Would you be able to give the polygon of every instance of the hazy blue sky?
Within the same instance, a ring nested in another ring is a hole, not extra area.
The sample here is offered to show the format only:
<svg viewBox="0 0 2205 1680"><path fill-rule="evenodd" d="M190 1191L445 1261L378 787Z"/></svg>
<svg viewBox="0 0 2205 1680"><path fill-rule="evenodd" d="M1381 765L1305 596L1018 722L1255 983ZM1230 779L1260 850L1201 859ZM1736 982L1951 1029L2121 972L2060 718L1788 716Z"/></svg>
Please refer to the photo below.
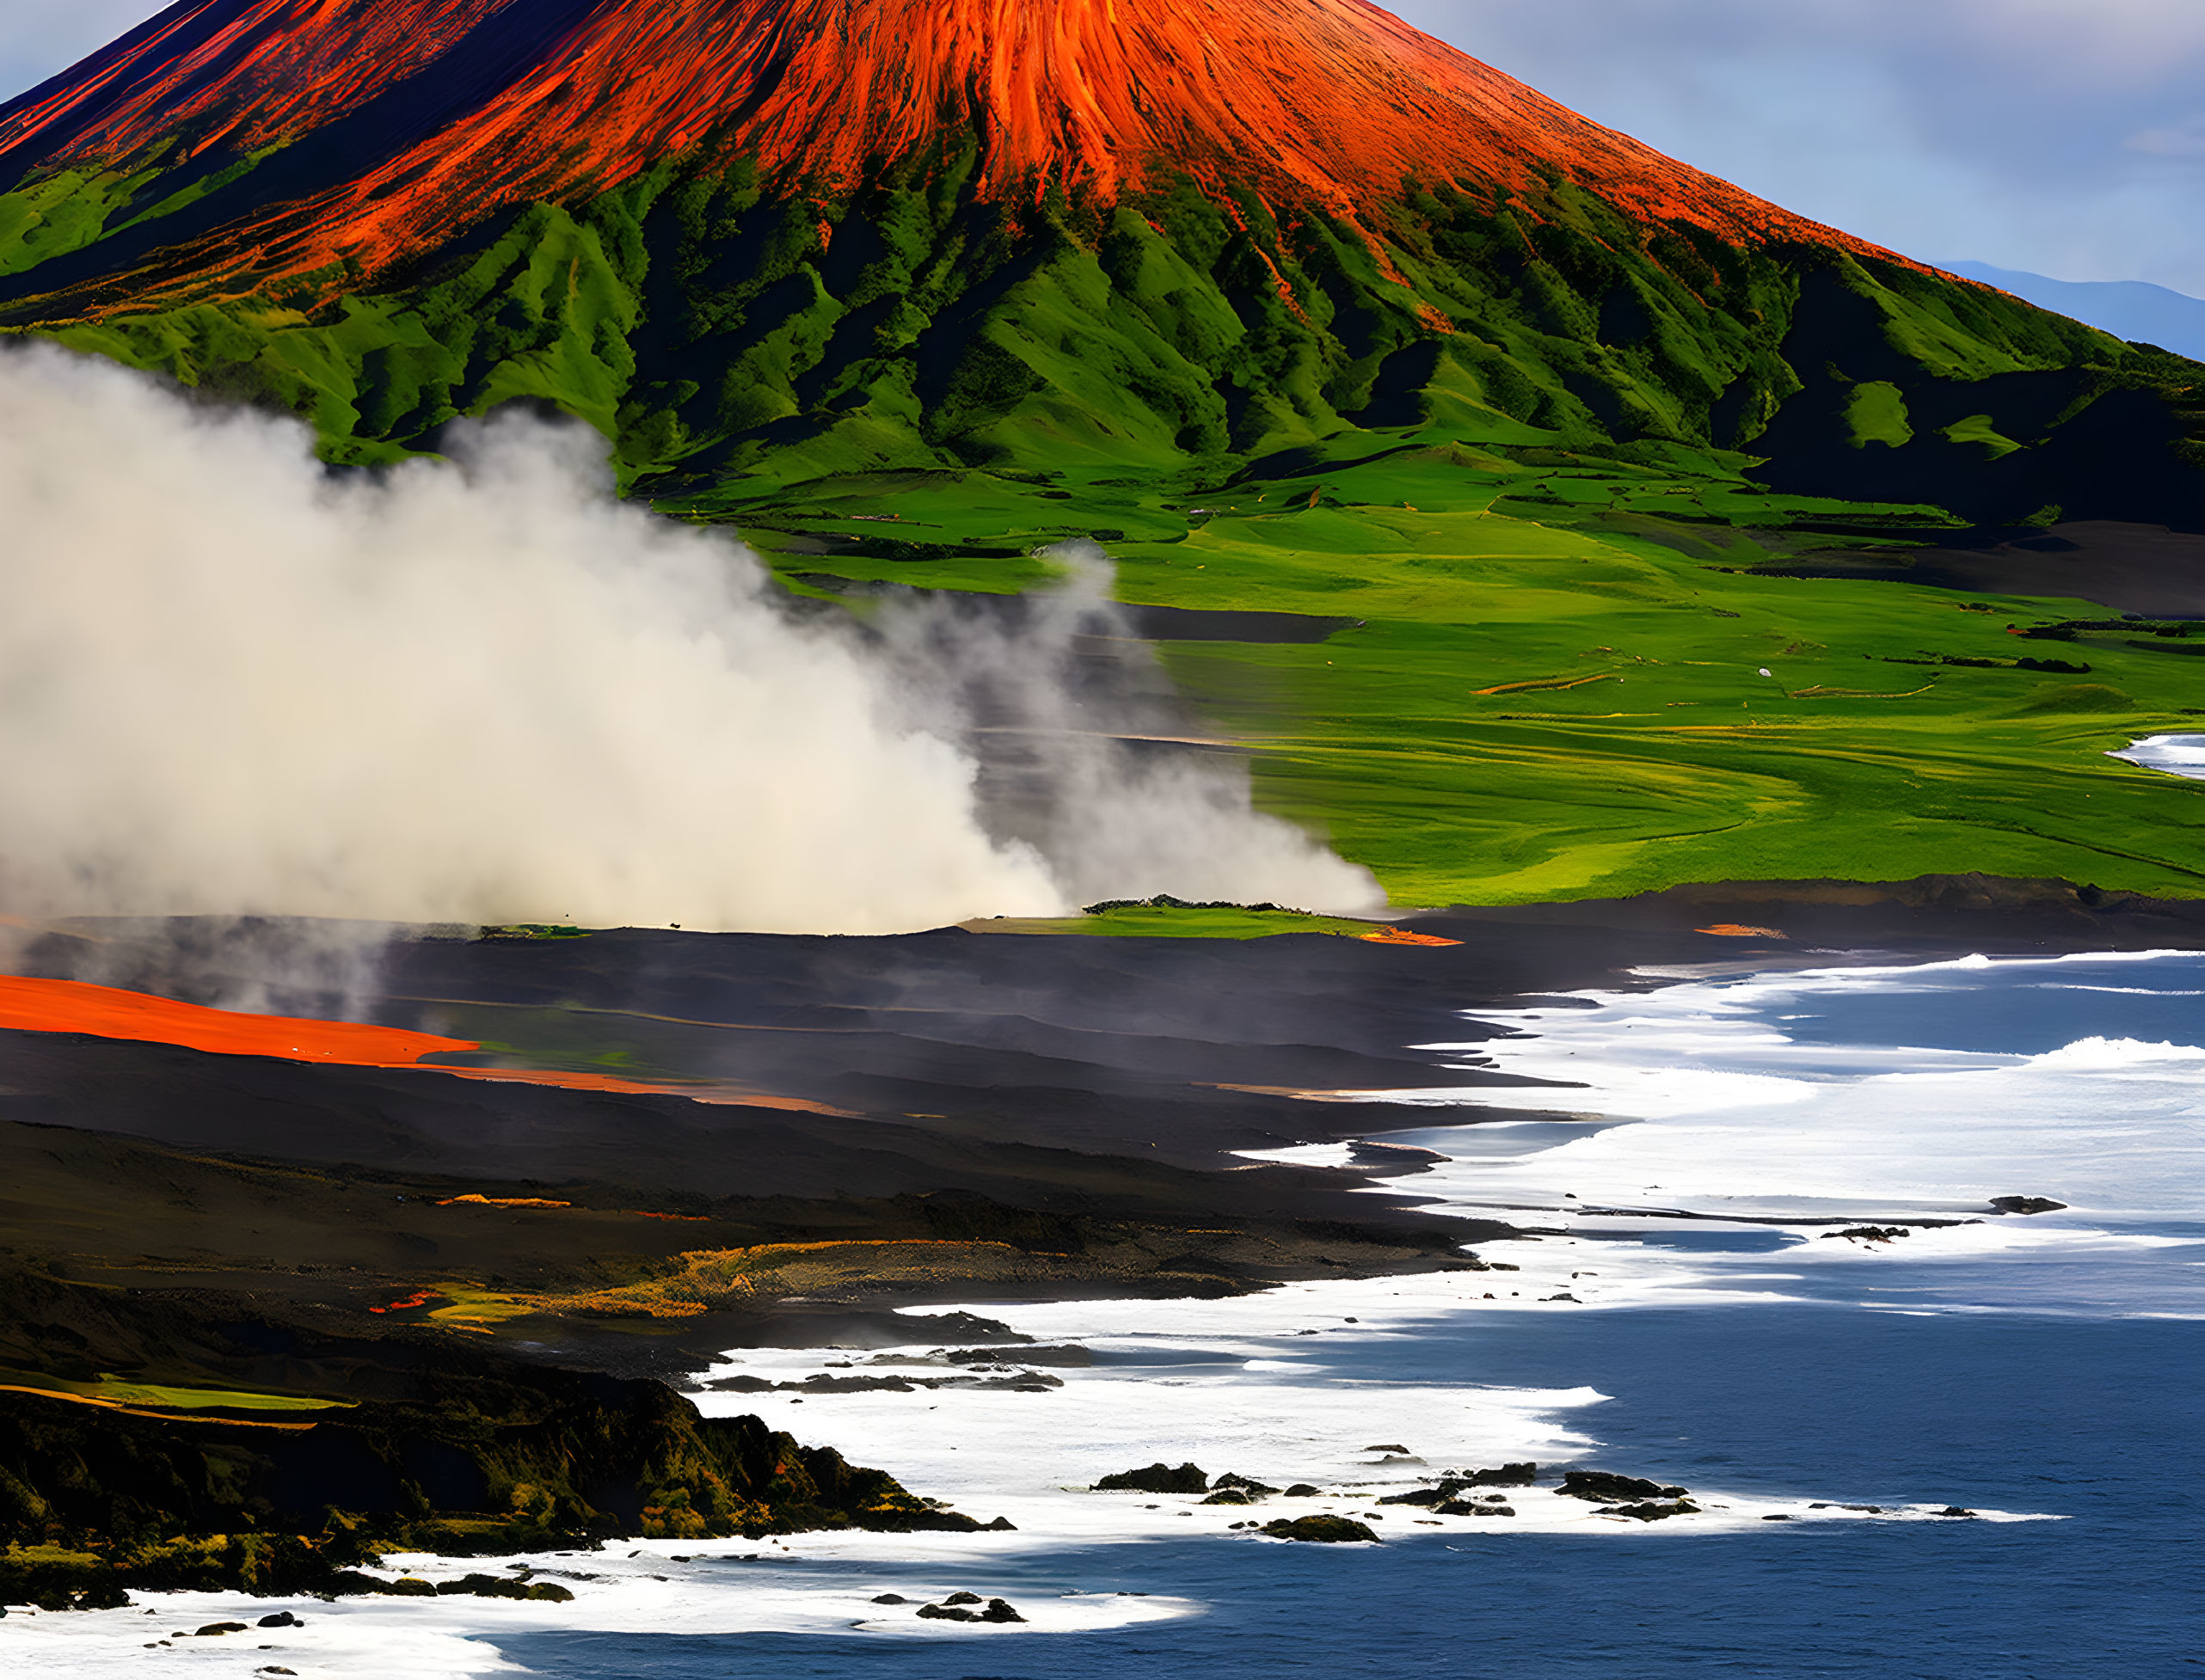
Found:
<svg viewBox="0 0 2205 1680"><path fill-rule="evenodd" d="M1971 258L2068 279L2143 279L2205 294L2205 0L1397 0L1400 15L1598 119L1804 213L1926 258ZM157 9L144 0L0 0L0 95L29 86Z"/></svg>
<svg viewBox="0 0 2205 1680"><path fill-rule="evenodd" d="M1397 0L1399 15L1603 122L1802 212L1924 258L1973 259L2073 280L2145 279L2199 294L2205 284L2205 0Z"/></svg>

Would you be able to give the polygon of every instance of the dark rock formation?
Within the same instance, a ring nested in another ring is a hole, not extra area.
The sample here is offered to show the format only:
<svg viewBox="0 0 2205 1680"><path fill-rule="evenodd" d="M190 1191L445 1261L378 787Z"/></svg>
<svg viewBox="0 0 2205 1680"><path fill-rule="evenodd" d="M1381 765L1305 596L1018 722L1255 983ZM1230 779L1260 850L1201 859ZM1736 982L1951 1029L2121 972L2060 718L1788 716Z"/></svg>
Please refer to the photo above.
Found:
<svg viewBox="0 0 2205 1680"><path fill-rule="evenodd" d="M1043 1346L1021 1346L1015 1348L1017 1365L1064 1368L1086 1368L1094 1364L1093 1356L1090 1349L1074 1345ZM1004 1356L1001 1349L974 1348L953 1350L942 1356L954 1364L1001 1364Z"/></svg>
<svg viewBox="0 0 2205 1680"><path fill-rule="evenodd" d="M1618 1515L1649 1522L1682 1515L1698 1514L1699 1508L1687 1500L1680 1499L1671 1502L1647 1501L1600 1507L1600 1513Z"/></svg>
<svg viewBox="0 0 2205 1680"><path fill-rule="evenodd" d="M982 1375L965 1372L941 1377L860 1375L843 1376L823 1372L812 1374L800 1382L774 1382L745 1374L707 1382L706 1389L725 1392L750 1393L780 1391L803 1394L831 1394L881 1392L909 1393L920 1389L931 1390L947 1389L1044 1392L1064 1386L1062 1379L1044 1372L1006 1367L1002 1375Z"/></svg>
<svg viewBox="0 0 2205 1680"><path fill-rule="evenodd" d="M1560 1493L1565 1496L1600 1503L1664 1499L1674 1499L1686 1497L1687 1490L1680 1487L1663 1485L1650 1481L1605 1471L1575 1470L1564 1472Z"/></svg>
<svg viewBox="0 0 2205 1680"><path fill-rule="evenodd" d="M1293 1519L1278 1518L1264 1524L1260 1531L1268 1537L1293 1541L1327 1543L1360 1542L1379 1542L1379 1536L1364 1523L1331 1514L1315 1514Z"/></svg>
<svg viewBox="0 0 2205 1680"><path fill-rule="evenodd" d="M472 1572L457 1580L437 1583L435 1591L440 1596L463 1596L556 1602L570 1601L574 1595L567 1589L552 1583L529 1583L509 1577L496 1577Z"/></svg>
<svg viewBox="0 0 2205 1680"><path fill-rule="evenodd" d="M1023 1622L1027 1620L1005 1600L998 1597L986 1599L982 1609L975 1610L968 1607L984 1603L980 1596L967 1591L952 1593L938 1604L923 1604L917 1612L919 1618L967 1622L1006 1623Z"/></svg>
<svg viewBox="0 0 2205 1680"><path fill-rule="evenodd" d="M2031 1215L2065 1209L2068 1205L2050 1199L2015 1195L2005 1195L1989 1198L1989 1205L2001 1212L2020 1215Z"/></svg>
<svg viewBox="0 0 2205 1680"><path fill-rule="evenodd" d="M1128 1491L1164 1494L1195 1494L1207 1492L1209 1482L1206 1473L1189 1462L1175 1468L1159 1462L1145 1468L1104 1476L1094 1485L1096 1491Z"/></svg>
<svg viewBox="0 0 2205 1680"><path fill-rule="evenodd" d="M1470 1472L1462 1479L1467 1486L1496 1487L1532 1486L1536 1481L1538 1466L1534 1462L1507 1462L1497 1468L1480 1468Z"/></svg>
<svg viewBox="0 0 2205 1680"><path fill-rule="evenodd" d="M427 1585L392 1586L356 1572L386 1550L421 1550L464 1557L502 1554L629 1536L684 1538L845 1527L972 1531L979 1522L912 1497L885 1473L851 1465L831 1449L804 1447L753 1418L707 1419L666 1384L538 1367L470 1349L396 1341L318 1349L290 1339L298 1354L381 1361L379 1396L314 1414L310 1427L277 1429L249 1419L157 1417L21 1392L0 1393L0 1603L95 1607L120 1603L124 1587L269 1593L433 1592ZM500 1580L491 1588L447 1583L444 1590L558 1600L566 1588Z"/></svg>
<svg viewBox="0 0 2205 1680"><path fill-rule="evenodd" d="M1236 1488L1251 1496L1257 1497L1276 1494L1280 1490L1253 1479L1228 1472L1217 1477L1213 1485L1218 1489Z"/></svg>

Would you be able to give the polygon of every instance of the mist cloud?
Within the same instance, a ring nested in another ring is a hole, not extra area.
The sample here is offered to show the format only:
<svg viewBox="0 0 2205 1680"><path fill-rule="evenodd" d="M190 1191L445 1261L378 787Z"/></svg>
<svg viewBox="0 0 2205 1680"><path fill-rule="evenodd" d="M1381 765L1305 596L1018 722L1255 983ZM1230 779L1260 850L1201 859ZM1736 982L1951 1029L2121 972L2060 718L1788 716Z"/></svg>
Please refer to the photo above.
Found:
<svg viewBox="0 0 2205 1680"><path fill-rule="evenodd" d="M207 408L129 371L39 346L0 353L0 911L18 916L198 914L866 932L937 925L979 914L1058 914L1091 897L1173 893L1354 908L1378 901L1370 878L1249 804L1245 769L1231 759L1154 761L1103 734L1066 687L1078 635L1111 611L1095 561L1020 623L972 622L941 602L891 603L863 632L838 614L796 617L748 550L614 500L594 432L511 416L455 428L448 461L417 461L376 476L325 470L301 426L255 413ZM996 798L986 785L990 741L1020 744Z"/></svg>

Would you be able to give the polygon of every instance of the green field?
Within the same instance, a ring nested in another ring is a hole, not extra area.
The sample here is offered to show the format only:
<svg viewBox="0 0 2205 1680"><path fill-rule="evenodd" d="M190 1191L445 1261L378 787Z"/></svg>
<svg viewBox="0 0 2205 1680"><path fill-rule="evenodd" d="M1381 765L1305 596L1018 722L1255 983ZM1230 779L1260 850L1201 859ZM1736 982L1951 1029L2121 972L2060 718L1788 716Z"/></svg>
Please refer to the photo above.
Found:
<svg viewBox="0 0 2205 1680"><path fill-rule="evenodd" d="M1378 874L1397 907L1617 895L1692 881L1833 877L1884 880L1973 870L2184 896L2205 892L2205 788L2105 757L2141 734L2201 727L2205 696L2205 641L2142 622L2038 640L2015 631L2118 616L2089 604L1969 595L1903 584L1754 574L1744 569L1845 542L1812 526L1888 524L1892 542L1934 540L1937 513L1762 495L1721 457L1672 448L1598 457L1477 450L1412 436L1381 460L1225 485L912 474L819 481L720 514L802 589L832 578L998 591L1045 582L1050 565L1029 549L1079 530L1109 530L1123 600L1189 609L1258 609L1354 621L1322 643L1169 642L1162 650L1175 678L1210 719L1253 744L1260 800L1307 824ZM1199 915L1148 914L1194 932ZM2027 670L2024 659L2086 671Z"/></svg>
<svg viewBox="0 0 2205 1680"><path fill-rule="evenodd" d="M0 1387L19 1391L24 1389L132 1408L149 1407L169 1411L315 1412L347 1407L348 1402L301 1395L232 1389L187 1387L138 1382L112 1375L103 1375L95 1381L72 1380L43 1374L0 1369Z"/></svg>

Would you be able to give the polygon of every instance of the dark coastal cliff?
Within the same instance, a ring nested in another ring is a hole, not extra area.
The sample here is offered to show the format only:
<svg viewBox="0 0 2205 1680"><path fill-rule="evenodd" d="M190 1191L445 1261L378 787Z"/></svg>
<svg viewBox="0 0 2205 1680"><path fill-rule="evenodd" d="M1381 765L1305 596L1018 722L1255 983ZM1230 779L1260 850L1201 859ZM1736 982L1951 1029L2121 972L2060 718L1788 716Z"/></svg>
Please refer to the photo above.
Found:
<svg viewBox="0 0 2205 1680"><path fill-rule="evenodd" d="M830 1447L805 1447L751 1417L708 1419L662 1382L550 1368L421 1332L342 1338L320 1334L251 1299L92 1290L17 1272L3 1277L11 1363L46 1349L46 1379L113 1358L195 1371L203 1385L285 1368L347 1401L160 1383L78 1383L40 1394L15 1384L0 1394L0 1602L89 1608L119 1602L129 1587L286 1593L372 1591L371 1579L346 1572L389 1549L471 1556L594 1544L611 1536L696 1538L832 1528L971 1530L978 1522L914 1498L886 1472L851 1465Z"/></svg>

